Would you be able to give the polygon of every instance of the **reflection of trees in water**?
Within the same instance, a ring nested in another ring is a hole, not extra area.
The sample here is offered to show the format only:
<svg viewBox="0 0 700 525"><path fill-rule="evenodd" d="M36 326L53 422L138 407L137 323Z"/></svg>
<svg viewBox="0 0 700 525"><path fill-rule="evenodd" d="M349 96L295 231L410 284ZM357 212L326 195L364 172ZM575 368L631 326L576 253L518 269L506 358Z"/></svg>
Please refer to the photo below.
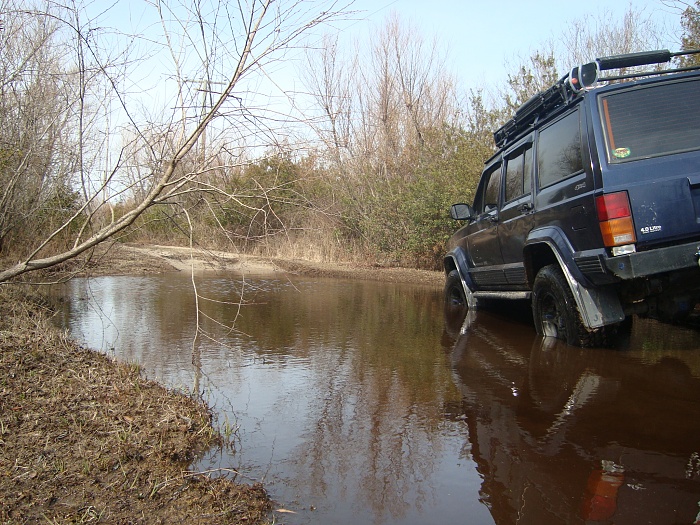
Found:
<svg viewBox="0 0 700 525"><path fill-rule="evenodd" d="M241 332L253 335L260 356L282 368L290 358L307 360L310 378L302 388L295 388L291 395L309 395L303 402L310 404L298 416L306 418L303 442L287 462L296 472L293 478L305 481L299 489L308 493L308 502L337 497L330 490L340 490L342 498L377 516L401 517L435 498L434 489L423 481L431 477L442 446L439 429L444 418L444 406L458 400L449 372L441 361L441 355L425 351L439 343L435 320L442 317L441 301L435 301L435 293L432 289L398 287L385 283L329 281L324 288L314 284L314 293L309 293L304 282L278 282L273 293L262 292L247 298L252 305L244 308L235 326ZM211 308L223 308L214 302ZM225 315L225 308L215 315Z"/></svg>
<svg viewBox="0 0 700 525"><path fill-rule="evenodd" d="M426 353L424 349L435 345L435 334L428 327L435 325L433 315L440 315L431 293L408 301L404 293L393 293L391 289L370 284L362 286L352 295L317 297L315 326L325 326L338 321L337 314L341 314L346 325L345 346L326 340L330 345L323 351L306 347L314 356L314 383L321 394L310 412L312 420L305 441L294 462L309 481L308 491L315 496L335 497L326 490L337 479L344 492L355 495L356 504L371 510L375 517L387 515L397 519L435 497L433 489L422 481L430 478L442 446L438 429L443 418L445 404L454 392L448 371L436 364L435 356Z"/></svg>
<svg viewBox="0 0 700 525"><path fill-rule="evenodd" d="M243 408L231 400L237 389L250 388L250 396L266 397L261 385L246 385L248 360L266 363L265 377L280 377L290 395L300 400L274 399L284 409L300 406L299 414L285 415L281 419L300 418L307 434L291 437L302 443L284 461L292 479L302 480L306 501L330 500L336 496L329 491L341 490L343 499L377 517L401 518L438 499L433 486L425 481L434 476L437 458L441 458L445 405L457 405L459 398L439 349L441 303L430 288L399 287L386 283L333 281L320 289L317 283L250 280L243 300L248 304L239 310L234 303L240 300L240 280L235 278L200 278L196 284L200 299L200 335L195 342L194 293L187 277L139 278L140 285L125 285L125 278L114 279L113 286L99 294L112 294L110 311L127 310L128 321L121 324L120 350L134 344L133 361L138 361L151 376L164 377L189 391L193 372L199 387L213 401L223 423ZM303 384L297 375L285 376L287 366L295 375L302 360ZM136 326L148 331L148 340L139 339ZM143 288L147 282L154 283L152 289Z"/></svg>
<svg viewBox="0 0 700 525"><path fill-rule="evenodd" d="M321 405L314 410L316 420L297 459L300 470L309 472L310 492L316 495L335 496L326 492L329 480L342 480L342 490L355 494L356 503L372 510L375 516L389 515L400 519L410 508L420 509L423 503L433 497L432 488L421 481L430 477L434 469L434 458L439 457L440 442L429 429L437 427L442 414L439 406L428 407L417 404L410 394L410 388L395 375L386 376L383 371L372 371L360 378L354 375L352 363L346 363L340 377L327 378L327 394ZM356 385L356 392L348 392L347 384ZM436 424L426 424L427 419L434 419Z"/></svg>
<svg viewBox="0 0 700 525"><path fill-rule="evenodd" d="M228 346L200 344L203 365L214 377L203 382L216 401L216 409L231 414L242 408L223 396L237 388L250 388L250 395L264 397L263 385L246 385L248 360L268 362L265 378L279 378L290 398L274 400L286 410L301 406L298 414L283 414L281 420L297 418L307 434L292 437L301 444L283 459L307 502L332 501L337 497L377 518L415 515L414 508L428 507L441 497L426 480L435 480L448 438L443 427L464 416L462 457L475 461L482 480L481 495L497 523L514 523L525 510L542 521L576 522L587 481L605 459L624 467L625 483L639 485L640 491L621 486L616 523L632 523L632 505L662 523L674 506L683 519L695 506L700 488L697 436L700 432L700 336L698 331L638 319L626 348L613 350L579 349L537 338L531 323L529 306L524 303L519 317L514 302L493 311L471 312L464 324L464 312L447 312L441 352L438 319L443 319L442 303L432 290L397 288L386 284L330 282L320 291L315 283L311 294L302 283L255 283L233 333L227 327L239 312L225 302L241 295L233 280L199 283L199 292L213 299L202 308L212 320L203 322L205 330L221 339L228 337ZM110 283L94 279L81 295L94 297L113 320L127 310L127 323L120 324L118 347L127 349L126 360L139 361L150 376L166 377L175 386L189 385L194 300L188 279L181 279L183 286L165 287L167 295L148 284L161 280L117 278ZM286 377L285 368L300 372L295 360L303 361L303 376ZM71 307L89 309L88 303L75 301ZM149 331L147 344L142 340L144 328Z"/></svg>

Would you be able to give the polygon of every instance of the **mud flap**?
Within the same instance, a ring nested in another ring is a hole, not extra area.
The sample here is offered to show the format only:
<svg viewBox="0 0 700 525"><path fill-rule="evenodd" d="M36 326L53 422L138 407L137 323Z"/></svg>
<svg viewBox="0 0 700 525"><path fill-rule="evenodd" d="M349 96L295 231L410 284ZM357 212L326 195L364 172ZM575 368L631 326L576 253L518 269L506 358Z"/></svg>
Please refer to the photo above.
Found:
<svg viewBox="0 0 700 525"><path fill-rule="evenodd" d="M625 315L620 301L615 291L609 288L587 288L583 286L575 280L565 265L561 264L563 271L570 286L584 325L591 330L612 324L619 323L625 319Z"/></svg>

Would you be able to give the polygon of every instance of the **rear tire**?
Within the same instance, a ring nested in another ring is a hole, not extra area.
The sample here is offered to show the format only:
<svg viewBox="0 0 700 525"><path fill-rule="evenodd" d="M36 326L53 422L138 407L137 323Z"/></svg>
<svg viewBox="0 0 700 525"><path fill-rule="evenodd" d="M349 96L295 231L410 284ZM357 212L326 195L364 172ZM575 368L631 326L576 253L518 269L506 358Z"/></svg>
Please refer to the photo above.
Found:
<svg viewBox="0 0 700 525"><path fill-rule="evenodd" d="M605 340L605 328L589 331L584 324L569 285L561 269L555 263L542 268L537 275L533 286L532 297L532 305L533 317L537 333L544 337L552 337L566 341L568 345L579 346L600 346Z"/></svg>

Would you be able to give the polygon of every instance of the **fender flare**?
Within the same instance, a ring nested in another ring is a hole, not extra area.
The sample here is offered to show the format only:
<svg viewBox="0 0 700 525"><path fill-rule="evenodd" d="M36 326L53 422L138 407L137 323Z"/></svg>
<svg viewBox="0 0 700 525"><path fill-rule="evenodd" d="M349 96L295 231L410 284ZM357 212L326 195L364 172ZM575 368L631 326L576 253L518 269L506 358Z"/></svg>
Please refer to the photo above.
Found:
<svg viewBox="0 0 700 525"><path fill-rule="evenodd" d="M539 245L546 245L555 256L565 274L567 273L576 281L587 287L592 287L592 285L579 269L574 260L574 250L562 229L558 227L551 226L536 229L531 231L527 238L523 249L524 255L524 260L529 284L531 288L537 273L537 266L534 262L532 255L533 249Z"/></svg>
<svg viewBox="0 0 700 525"><path fill-rule="evenodd" d="M457 270L463 287L468 307L473 310L477 305L476 297L474 295L475 286L468 271L469 265L467 255L463 248L457 247L448 253L444 258L443 264L446 278L452 270Z"/></svg>
<svg viewBox="0 0 700 525"><path fill-rule="evenodd" d="M584 325L589 329L593 330L604 326L621 322L626 318L620 299L614 288L610 286L594 286L582 274L574 261L574 251L563 231L557 227L546 227L531 231L525 244L524 253L528 281L531 287L536 275L537 266L528 252L532 252L534 247L538 245L546 245L553 254L569 285L575 300Z"/></svg>

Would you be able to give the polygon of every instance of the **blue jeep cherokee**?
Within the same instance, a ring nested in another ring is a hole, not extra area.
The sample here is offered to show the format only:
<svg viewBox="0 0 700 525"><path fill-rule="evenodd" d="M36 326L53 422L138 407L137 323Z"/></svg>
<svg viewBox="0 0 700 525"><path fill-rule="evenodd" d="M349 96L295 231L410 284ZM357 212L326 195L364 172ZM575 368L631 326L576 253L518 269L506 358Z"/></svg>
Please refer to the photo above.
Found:
<svg viewBox="0 0 700 525"><path fill-rule="evenodd" d="M602 77L604 71L668 62L675 56L699 51L676 53L662 50L601 58L573 69L552 87L529 100L493 135L499 151L487 161L472 204L453 204L451 218L468 222L451 237L444 261L446 301L476 307L482 298L530 298L536 330L540 335L560 338L575 346L603 345L607 336L636 314L668 322L682 320L700 300L700 67Z"/></svg>

